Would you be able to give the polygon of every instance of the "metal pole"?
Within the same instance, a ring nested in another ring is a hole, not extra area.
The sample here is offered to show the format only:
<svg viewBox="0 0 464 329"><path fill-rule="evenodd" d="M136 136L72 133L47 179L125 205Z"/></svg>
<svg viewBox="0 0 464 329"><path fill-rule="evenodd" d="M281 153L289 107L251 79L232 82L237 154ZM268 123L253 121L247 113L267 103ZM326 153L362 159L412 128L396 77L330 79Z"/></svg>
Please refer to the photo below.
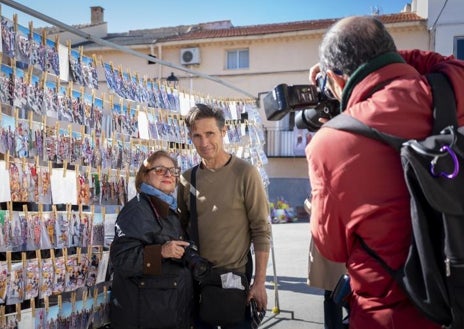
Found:
<svg viewBox="0 0 464 329"><path fill-rule="evenodd" d="M84 32L35 10L21 4L15 1L7 0L0 0L0 3L3 3L11 7L19 10L27 14L58 27L100 45L116 49L122 52L136 56L145 59L145 60L155 62L162 65L180 70L215 82L241 93L251 98L256 99L256 97L246 91L239 88L221 79L198 72L173 63L154 58L134 50L128 47L121 46Z"/></svg>

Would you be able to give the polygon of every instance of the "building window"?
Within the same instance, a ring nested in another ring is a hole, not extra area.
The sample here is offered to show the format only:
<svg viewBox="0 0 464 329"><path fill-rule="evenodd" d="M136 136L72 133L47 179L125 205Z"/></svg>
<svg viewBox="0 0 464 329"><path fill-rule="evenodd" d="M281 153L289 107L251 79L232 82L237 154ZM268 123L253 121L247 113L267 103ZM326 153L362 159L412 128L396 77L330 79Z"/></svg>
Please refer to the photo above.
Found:
<svg viewBox="0 0 464 329"><path fill-rule="evenodd" d="M235 50L227 51L227 69L240 69L249 68L249 50L247 49L243 49L239 50Z"/></svg>
<svg viewBox="0 0 464 329"><path fill-rule="evenodd" d="M459 59L464 60L464 37L456 37L455 40L455 44L454 51L455 57Z"/></svg>

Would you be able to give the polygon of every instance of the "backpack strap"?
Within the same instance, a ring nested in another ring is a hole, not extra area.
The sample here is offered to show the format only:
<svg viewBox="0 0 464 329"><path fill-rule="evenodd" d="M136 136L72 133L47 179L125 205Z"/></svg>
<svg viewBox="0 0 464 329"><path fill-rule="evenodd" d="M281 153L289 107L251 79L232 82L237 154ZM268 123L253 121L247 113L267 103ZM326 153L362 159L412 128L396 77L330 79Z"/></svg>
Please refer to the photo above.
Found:
<svg viewBox="0 0 464 329"><path fill-rule="evenodd" d="M432 90L434 104L433 105L433 113L434 121L432 135L438 135L445 128L451 125L457 128L458 127L455 97L454 91L447 77L442 73L429 73L427 77Z"/></svg>
<svg viewBox="0 0 464 329"><path fill-rule="evenodd" d="M324 124L322 127L328 127L336 129L354 133L370 138L374 139L389 145L398 151L399 151L402 145L407 139L402 138L392 135L381 132L380 131L365 124L359 120L345 113L341 113Z"/></svg>

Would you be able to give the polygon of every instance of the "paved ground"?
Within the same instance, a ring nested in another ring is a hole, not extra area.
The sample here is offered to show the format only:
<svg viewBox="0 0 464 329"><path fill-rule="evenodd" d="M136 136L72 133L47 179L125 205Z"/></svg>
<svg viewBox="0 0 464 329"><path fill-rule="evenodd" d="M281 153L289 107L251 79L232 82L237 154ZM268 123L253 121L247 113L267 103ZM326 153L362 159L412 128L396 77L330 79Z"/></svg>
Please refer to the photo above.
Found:
<svg viewBox="0 0 464 329"><path fill-rule="evenodd" d="M323 329L323 299L322 290L311 288L306 285L307 265L309 242L309 225L308 221L294 223L272 224L273 234L273 253L271 253L267 274L268 310L265 318L260 328L287 329Z"/></svg>

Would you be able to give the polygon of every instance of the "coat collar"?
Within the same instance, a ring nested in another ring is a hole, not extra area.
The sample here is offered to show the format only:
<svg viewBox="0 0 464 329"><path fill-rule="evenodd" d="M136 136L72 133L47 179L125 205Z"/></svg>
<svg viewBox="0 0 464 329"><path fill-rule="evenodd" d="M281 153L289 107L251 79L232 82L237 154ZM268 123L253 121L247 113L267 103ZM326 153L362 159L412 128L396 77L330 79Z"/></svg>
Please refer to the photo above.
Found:
<svg viewBox="0 0 464 329"><path fill-rule="evenodd" d="M170 209L168 204L160 199L156 197L141 193L147 198L156 214L161 218L167 218Z"/></svg>
<svg viewBox="0 0 464 329"><path fill-rule="evenodd" d="M340 106L340 111L343 112L346 108L348 104L349 99L356 85L364 79L370 74L379 69L387 65L395 63L405 63L404 59L396 52L390 52L381 55L362 65L352 74L347 83L343 91Z"/></svg>

